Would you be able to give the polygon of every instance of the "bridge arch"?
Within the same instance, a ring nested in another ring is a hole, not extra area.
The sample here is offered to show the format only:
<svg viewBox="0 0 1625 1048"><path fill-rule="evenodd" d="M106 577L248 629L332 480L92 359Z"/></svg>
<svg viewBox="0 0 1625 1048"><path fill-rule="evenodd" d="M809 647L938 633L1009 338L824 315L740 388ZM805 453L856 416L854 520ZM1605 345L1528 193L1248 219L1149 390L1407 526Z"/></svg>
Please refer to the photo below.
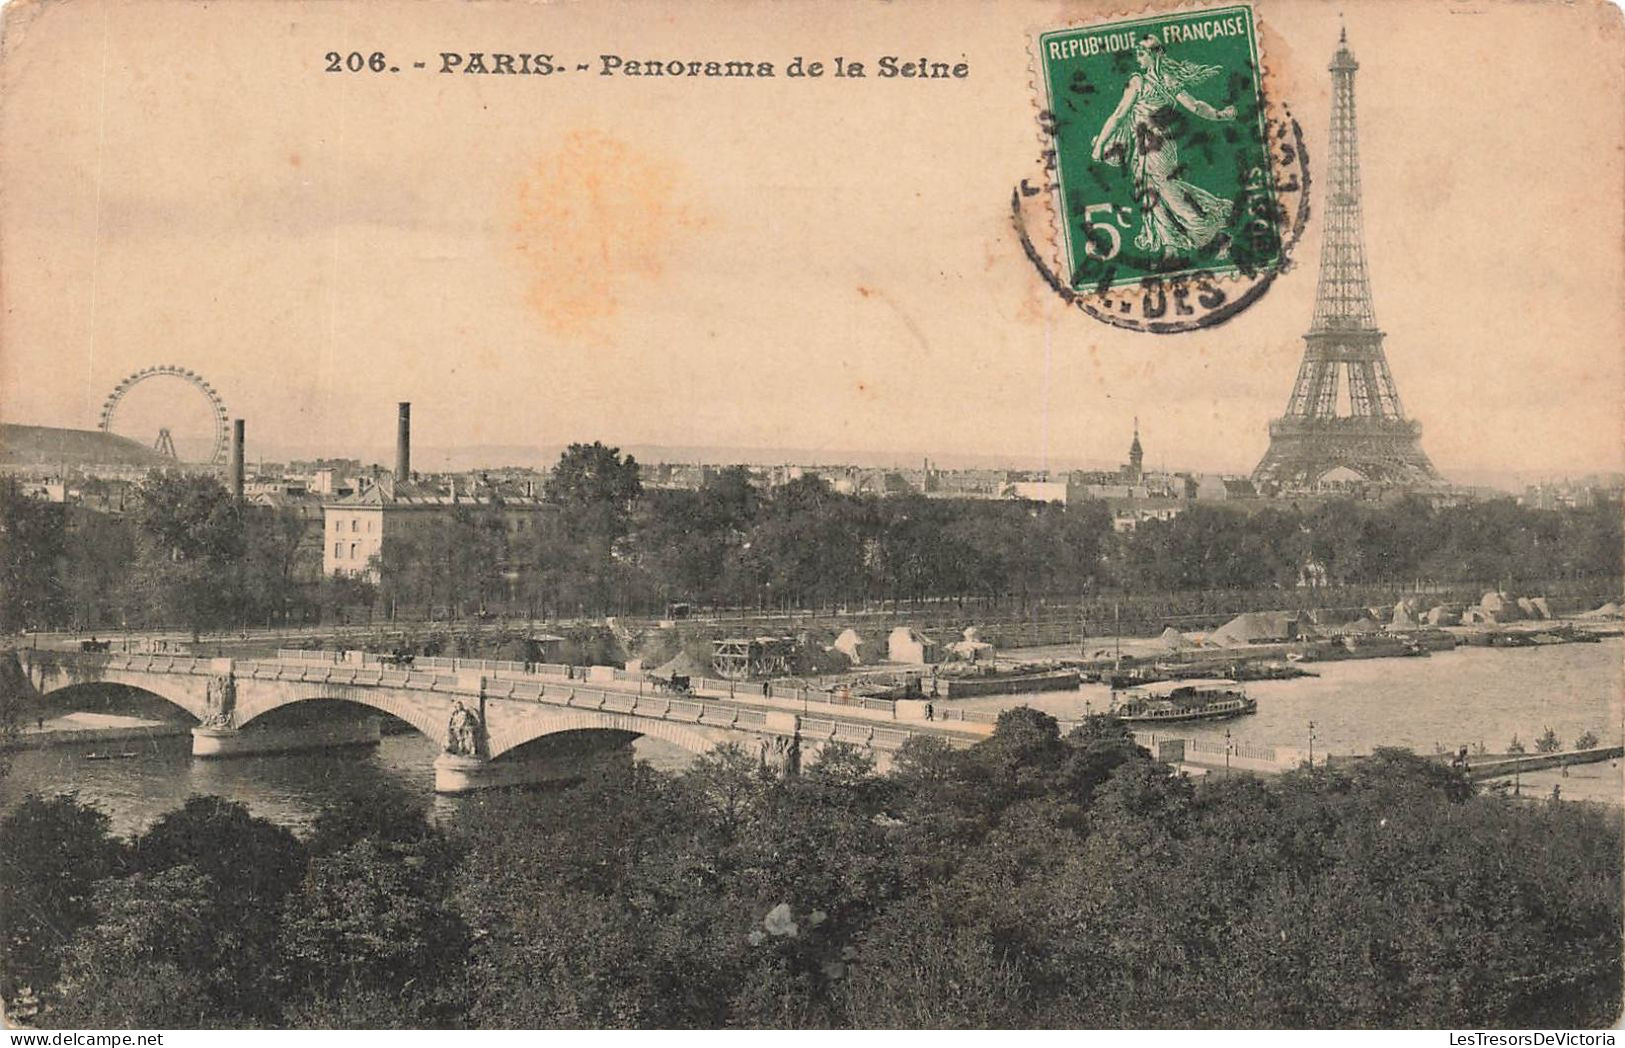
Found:
<svg viewBox="0 0 1625 1048"><path fill-rule="evenodd" d="M318 703L343 704L366 707L389 715L410 725L437 746L444 743L447 715L431 703L425 702L410 694L388 689L344 688L287 696L246 695L240 686L237 708L236 727L245 728L263 716L292 707Z"/></svg>
<svg viewBox="0 0 1625 1048"><path fill-rule="evenodd" d="M257 712L251 721L239 721L236 726L250 731L306 727L343 719L367 718L402 724L414 736L425 736L422 728L383 708L382 704L360 702L352 698L324 697L303 697Z"/></svg>
<svg viewBox="0 0 1625 1048"><path fill-rule="evenodd" d="M645 736L666 741L697 755L708 752L719 744L719 740L695 726L656 718L646 718L605 711L568 709L564 710L549 710L545 716L488 725L489 756L494 760L528 743L550 735L579 731L618 732L632 737Z"/></svg>
<svg viewBox="0 0 1625 1048"><path fill-rule="evenodd" d="M198 721L205 719L208 711L208 677L183 675L166 676L158 679L152 674L108 670L95 674L75 678L65 673L43 673L38 690L42 700L48 701L64 692L93 686L120 685L155 697L182 710Z"/></svg>
<svg viewBox="0 0 1625 1048"><path fill-rule="evenodd" d="M99 693L109 698L108 689L116 688L123 689L145 698L155 700L168 708L182 711L193 724L201 722L204 712L193 698L181 692L166 694L143 685L105 679L101 680L82 680L66 683L40 693L40 702L49 705L75 701L76 694L89 697Z"/></svg>

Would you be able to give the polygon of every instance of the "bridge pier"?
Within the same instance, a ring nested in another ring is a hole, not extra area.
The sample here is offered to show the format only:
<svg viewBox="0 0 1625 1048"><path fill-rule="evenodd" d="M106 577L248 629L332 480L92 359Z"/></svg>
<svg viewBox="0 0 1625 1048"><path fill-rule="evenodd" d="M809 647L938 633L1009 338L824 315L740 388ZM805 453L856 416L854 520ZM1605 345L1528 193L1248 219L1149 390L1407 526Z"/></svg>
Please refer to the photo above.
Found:
<svg viewBox="0 0 1625 1048"><path fill-rule="evenodd" d="M631 765L635 759L631 738L620 733L585 732L564 734L537 739L518 752L511 751L495 759L486 757L483 746L476 753L443 751L434 762L436 793L455 794L490 788L576 783L603 768L606 762Z"/></svg>
<svg viewBox="0 0 1625 1048"><path fill-rule="evenodd" d="M520 759L508 758L497 760L451 753L441 753L434 762L435 792L445 794L459 794L492 788L572 783L584 778L591 758L603 759L605 750L592 754L578 754L569 756L551 755ZM628 764L632 759L631 746L621 747Z"/></svg>
<svg viewBox="0 0 1625 1048"><path fill-rule="evenodd" d="M319 749L378 745L381 740L380 718L367 717L336 719L331 722L281 726L255 726L247 728L201 725L192 729L192 755L201 758L226 758Z"/></svg>
<svg viewBox="0 0 1625 1048"><path fill-rule="evenodd" d="M434 762L435 792L446 794L456 794L497 787L540 784L551 779L558 779L557 769L544 769L537 766L539 762L523 761L496 762L483 758L447 753L442 753Z"/></svg>

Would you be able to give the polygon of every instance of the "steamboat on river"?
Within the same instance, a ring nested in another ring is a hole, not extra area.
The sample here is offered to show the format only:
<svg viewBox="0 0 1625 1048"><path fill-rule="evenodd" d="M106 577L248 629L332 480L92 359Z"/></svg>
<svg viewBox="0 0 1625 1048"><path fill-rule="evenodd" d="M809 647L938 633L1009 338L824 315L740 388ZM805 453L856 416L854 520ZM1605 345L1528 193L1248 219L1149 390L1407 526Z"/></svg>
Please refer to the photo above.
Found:
<svg viewBox="0 0 1625 1048"><path fill-rule="evenodd" d="M1122 720L1131 723L1172 723L1230 718L1257 712L1257 703L1234 681L1222 679L1194 679L1148 683L1113 693L1111 713Z"/></svg>

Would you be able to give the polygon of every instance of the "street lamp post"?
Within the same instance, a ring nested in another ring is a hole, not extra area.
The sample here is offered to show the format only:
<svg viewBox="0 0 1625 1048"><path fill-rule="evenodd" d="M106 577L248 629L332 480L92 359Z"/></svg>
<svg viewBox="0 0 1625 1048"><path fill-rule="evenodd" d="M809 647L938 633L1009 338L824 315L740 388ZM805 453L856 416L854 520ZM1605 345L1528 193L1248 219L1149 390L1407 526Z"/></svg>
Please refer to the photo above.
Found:
<svg viewBox="0 0 1625 1048"><path fill-rule="evenodd" d="M1225 751L1225 764L1226 778L1230 777L1231 738L1231 731L1227 728L1224 734L1226 742Z"/></svg>
<svg viewBox="0 0 1625 1048"><path fill-rule="evenodd" d="M1313 770L1313 746L1315 738L1314 730L1316 726L1312 720L1308 722L1308 761L1310 769Z"/></svg>

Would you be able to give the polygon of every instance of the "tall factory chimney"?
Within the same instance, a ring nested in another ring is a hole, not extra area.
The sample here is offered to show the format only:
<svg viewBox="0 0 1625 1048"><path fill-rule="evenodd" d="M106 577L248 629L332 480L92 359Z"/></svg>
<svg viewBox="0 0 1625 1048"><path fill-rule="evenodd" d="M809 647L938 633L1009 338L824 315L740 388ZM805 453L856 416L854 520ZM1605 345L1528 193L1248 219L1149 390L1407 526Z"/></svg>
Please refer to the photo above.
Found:
<svg viewBox="0 0 1625 1048"><path fill-rule="evenodd" d="M398 406L398 420L395 477L397 482L409 482L411 477L410 460L410 421L411 407L410 402L400 402Z"/></svg>
<svg viewBox="0 0 1625 1048"><path fill-rule="evenodd" d="M244 454L245 420L239 418L234 420L231 437L228 471L228 488L234 497L241 499L244 494Z"/></svg>

